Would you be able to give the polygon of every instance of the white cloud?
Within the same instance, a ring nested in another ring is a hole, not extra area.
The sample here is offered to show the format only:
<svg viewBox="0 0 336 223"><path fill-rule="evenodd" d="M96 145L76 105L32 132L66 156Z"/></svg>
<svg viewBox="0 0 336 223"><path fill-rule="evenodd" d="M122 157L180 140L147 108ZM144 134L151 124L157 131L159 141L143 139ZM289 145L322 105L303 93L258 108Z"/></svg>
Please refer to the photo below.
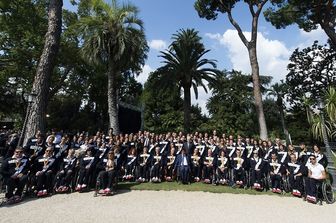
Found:
<svg viewBox="0 0 336 223"><path fill-rule="evenodd" d="M155 70L152 68L147 64L145 64L142 70L142 71L135 79L143 85L144 85L144 84L147 80L149 76L149 74L153 71Z"/></svg>
<svg viewBox="0 0 336 223"><path fill-rule="evenodd" d="M316 30L312 30L311 32L305 32L305 31L300 29L300 38L302 39L302 43L298 46L301 49L312 45L315 40L316 40L320 43L318 44L323 44L327 43L328 37L323 29L319 26Z"/></svg>
<svg viewBox="0 0 336 223"><path fill-rule="evenodd" d="M269 75L273 77L273 82L278 82L282 79L285 79L286 74L288 73L287 69L287 65L289 61L289 58L294 48L300 47L301 48L311 46L314 40L319 40L319 43L324 44L327 40L327 36L321 28L319 28L308 33L301 30L299 32L300 44L294 47L289 47L279 40L269 39L268 35L264 32L258 32L258 37L257 50L259 66L261 75ZM239 70L245 73L251 73L250 63L247 50L239 38L236 30L228 29L223 34L215 33L206 33L205 36L216 41L228 50L227 58L230 60L233 69ZM196 100L193 89L191 89L191 94L192 104L198 104L201 108L204 114L208 115L208 112L206 108L206 104L211 95L211 91L205 92L203 88L199 86L198 91L198 99ZM167 43L162 40L152 40L148 43L151 49L160 50L167 48ZM143 84L145 83L150 72L155 70L147 64L143 68L143 72L136 79ZM250 37L250 32L244 32L245 36Z"/></svg>
<svg viewBox="0 0 336 223"><path fill-rule="evenodd" d="M163 50L167 48L167 43L163 40L152 40L148 42L149 47L152 49L159 50L157 51Z"/></svg>
<svg viewBox="0 0 336 223"><path fill-rule="evenodd" d="M319 28L310 32L306 32L302 30L299 30L298 40L299 44L295 46L286 46L282 41L269 39L267 34L267 30L262 32L258 32L257 52L260 71L260 75L269 75L273 77L273 83L278 82L282 79L284 79L288 72L287 70L287 66L289 62L289 58L295 48L299 47L301 49L312 45L315 40L318 40L320 44L326 44L328 38L324 31L319 26ZM233 69L239 70L245 73L251 73L250 63L247 50L240 39L236 30L228 29L223 34L215 33L206 33L205 36L214 40L228 50L227 58L230 60ZM205 105L211 93L207 94L203 90L199 89L199 101L193 101L194 104L198 102L201 107L203 112L207 113ZM249 32L244 32L244 35L249 38L252 34Z"/></svg>
<svg viewBox="0 0 336 223"><path fill-rule="evenodd" d="M261 75L269 75L273 77L273 81L278 81L285 78L287 71L286 69L291 52L285 45L285 44L277 40L267 39L263 34L259 32L258 34L257 51L259 66ZM228 49L228 57L232 64L232 68L241 71L245 73L251 73L251 68L247 49L245 47L240 39L236 30L228 29L223 35L207 33L206 36L211 39L215 39L222 45ZM250 36L250 32L244 32L244 35L248 37Z"/></svg>
<svg viewBox="0 0 336 223"><path fill-rule="evenodd" d="M218 33L215 34L211 33L205 33L205 36L211 39L214 39L220 41L221 39L221 35Z"/></svg>

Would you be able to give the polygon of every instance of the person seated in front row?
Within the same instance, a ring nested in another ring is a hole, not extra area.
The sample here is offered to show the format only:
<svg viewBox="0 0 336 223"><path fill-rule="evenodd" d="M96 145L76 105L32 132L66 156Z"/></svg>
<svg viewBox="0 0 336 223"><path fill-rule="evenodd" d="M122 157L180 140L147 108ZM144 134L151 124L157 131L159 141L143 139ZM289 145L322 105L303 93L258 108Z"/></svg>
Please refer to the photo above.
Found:
<svg viewBox="0 0 336 223"><path fill-rule="evenodd" d="M171 147L169 155L167 156L165 168L165 180L169 182L173 182L172 181L174 177L175 173L174 173L176 168L175 167L176 159L175 152L175 148L173 147ZM181 154L181 151L180 152Z"/></svg>
<svg viewBox="0 0 336 223"><path fill-rule="evenodd" d="M208 149L207 155L204 159L203 164L204 165L203 170L203 179L204 183L215 183L215 176L216 164L216 160L212 153L212 149Z"/></svg>
<svg viewBox="0 0 336 223"><path fill-rule="evenodd" d="M183 147L181 151L181 154L177 156L175 165L175 169L178 171L178 175L183 184L186 184L190 182L189 180L189 176L190 170L191 162L190 158L186 152L186 148Z"/></svg>
<svg viewBox="0 0 336 223"><path fill-rule="evenodd" d="M192 171L192 175L194 179L195 182L199 182L201 177L201 155L197 146L194 150L193 155L191 157L192 162L191 165Z"/></svg>
<svg viewBox="0 0 336 223"><path fill-rule="evenodd" d="M113 146L112 145L111 150L113 150L114 154L114 160L116 176L119 178L119 176L122 176L123 172L122 168L124 161L123 163L123 159L120 149L121 148L118 144Z"/></svg>
<svg viewBox="0 0 336 223"><path fill-rule="evenodd" d="M96 189L99 190L98 194L113 194L116 190L114 182L115 182L117 177L115 169L115 162L114 151L110 150L107 154L99 163L97 167L97 168L101 170L98 175Z"/></svg>
<svg viewBox="0 0 336 223"><path fill-rule="evenodd" d="M306 187L307 191L307 195L306 199L310 202L315 203L317 202L317 186L322 184L322 181L326 179L326 173L325 169L322 164L318 163L317 158L315 155L311 155L309 158L310 162L310 164L308 167L308 178Z"/></svg>
<svg viewBox="0 0 336 223"><path fill-rule="evenodd" d="M142 153L139 156L139 164L137 168L138 168L137 172L138 182L144 182L149 180L149 169L151 161L151 156L149 152L148 154L148 147L145 146Z"/></svg>
<svg viewBox="0 0 336 223"><path fill-rule="evenodd" d="M253 152L253 156L250 160L251 179L252 187L253 188L257 190L262 190L263 188L263 186L261 184L261 180L263 173L263 171L265 166L265 162L261 157L260 159L259 154L257 150L254 150Z"/></svg>
<svg viewBox="0 0 336 223"><path fill-rule="evenodd" d="M94 171L95 169L96 160L95 156L92 155L92 148L90 147L89 146L86 150L85 154L80 160L80 168L79 172L78 183L75 189L77 191L81 191L87 189L89 183L90 177Z"/></svg>
<svg viewBox="0 0 336 223"><path fill-rule="evenodd" d="M303 165L297 161L297 159L295 153L291 153L293 154L290 154L290 161L287 163L286 168L287 176L289 176L289 181L292 188L292 194L295 196L301 197L303 190Z"/></svg>
<svg viewBox="0 0 336 223"><path fill-rule="evenodd" d="M137 159L137 155L136 153L137 151L135 147L131 147L131 149L129 151L125 165L125 176L124 174L123 179L128 180L130 180L134 179L135 175L135 169L137 165L138 161Z"/></svg>
<svg viewBox="0 0 336 223"><path fill-rule="evenodd" d="M49 193L53 192L52 191L53 181L54 175L56 171L55 158L53 155L53 147L48 147L45 151L44 155L37 157L35 161L36 163L36 175L35 173L37 184L37 195L38 197L45 196Z"/></svg>
<svg viewBox="0 0 336 223"><path fill-rule="evenodd" d="M162 168L162 157L160 152L161 150L159 146L158 145L155 149L155 150L151 165L151 182L161 182L161 178L162 174L161 172Z"/></svg>
<svg viewBox="0 0 336 223"><path fill-rule="evenodd" d="M14 152L13 156L3 161L2 168L1 172L4 178L4 182L7 186L7 191L5 195L8 201L18 202L21 201L21 200L23 189L26 183L27 183L29 167L29 161L27 157L23 154L23 150L21 147L17 147ZM17 189L15 193L14 195L14 192L15 189Z"/></svg>
<svg viewBox="0 0 336 223"><path fill-rule="evenodd" d="M75 149L71 147L68 152L67 156L61 160L60 169L56 176L55 188L56 192L65 192L69 191L71 182L73 179L75 172L75 171L77 164L77 159L75 156Z"/></svg>
<svg viewBox="0 0 336 223"><path fill-rule="evenodd" d="M217 168L216 172L217 178L217 183L224 185L228 183L229 177L229 168L230 164L229 160L226 155L224 150L221 150L217 159Z"/></svg>
<svg viewBox="0 0 336 223"><path fill-rule="evenodd" d="M276 152L271 154L271 159L269 162L269 171L271 180L272 192L275 193L280 193L282 192L281 187L282 175L283 175L285 170L283 165L278 160Z"/></svg>
<svg viewBox="0 0 336 223"><path fill-rule="evenodd" d="M231 163L233 171L234 180L235 184L239 186L243 186L244 184L244 170L243 166L244 160L242 157L241 150L237 148L236 151L236 157L232 157L231 159Z"/></svg>

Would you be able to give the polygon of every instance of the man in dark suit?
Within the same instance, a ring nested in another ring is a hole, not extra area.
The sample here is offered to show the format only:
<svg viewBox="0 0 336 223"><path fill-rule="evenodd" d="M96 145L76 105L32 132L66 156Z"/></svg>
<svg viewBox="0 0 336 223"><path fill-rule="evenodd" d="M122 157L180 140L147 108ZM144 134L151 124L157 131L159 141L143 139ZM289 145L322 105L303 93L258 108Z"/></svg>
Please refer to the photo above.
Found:
<svg viewBox="0 0 336 223"><path fill-rule="evenodd" d="M195 146L190 136L191 135L187 135L187 139L186 142L183 143L183 147L185 148L186 152L186 154L191 155L193 154L193 150L195 149Z"/></svg>
<svg viewBox="0 0 336 223"><path fill-rule="evenodd" d="M186 153L186 149L184 148L182 148L181 153L177 158L175 165L175 169L177 169L178 173L178 175L183 184L186 184L191 181L189 181L189 177L191 162L190 156Z"/></svg>
<svg viewBox="0 0 336 223"><path fill-rule="evenodd" d="M4 177L5 182L7 186L7 191L5 195L7 199L12 201L19 202L21 199L23 189L28 179L29 162L28 158L24 156L22 147L19 147L15 149L14 154L13 156L8 158L3 162L1 170L1 173ZM15 187L17 189L14 196Z"/></svg>

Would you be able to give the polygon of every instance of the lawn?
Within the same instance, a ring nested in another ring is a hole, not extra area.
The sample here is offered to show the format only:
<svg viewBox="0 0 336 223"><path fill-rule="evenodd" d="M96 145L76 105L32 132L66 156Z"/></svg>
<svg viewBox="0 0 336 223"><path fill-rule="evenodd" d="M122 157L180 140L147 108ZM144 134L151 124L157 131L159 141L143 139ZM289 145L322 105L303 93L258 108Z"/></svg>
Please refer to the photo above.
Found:
<svg viewBox="0 0 336 223"><path fill-rule="evenodd" d="M269 191L265 192L266 191L260 192L254 190L248 189L233 188L229 186L224 186L220 185L216 186L210 184L198 183L193 183L189 185L183 185L176 182L149 183L143 183L139 184L139 183L122 182L118 184L118 188L120 189L133 190L144 190L161 191L159 190L168 191L199 191L215 193L221 193L242 194L246 194L255 195L262 194L271 195L275 195L275 194Z"/></svg>
<svg viewBox="0 0 336 223"><path fill-rule="evenodd" d="M127 182L119 182L118 185L118 189L125 190L136 190L143 191L141 190L152 191L185 191L192 192L197 191L215 193L223 193L238 194L261 195L275 195L279 196L292 197L291 193L277 194L270 191L264 191L260 192L255 190L249 189L237 188L233 188L229 186L215 185L200 183L193 183L189 185L185 185L174 182L151 183L147 183ZM336 197L336 192L334 192L334 196Z"/></svg>

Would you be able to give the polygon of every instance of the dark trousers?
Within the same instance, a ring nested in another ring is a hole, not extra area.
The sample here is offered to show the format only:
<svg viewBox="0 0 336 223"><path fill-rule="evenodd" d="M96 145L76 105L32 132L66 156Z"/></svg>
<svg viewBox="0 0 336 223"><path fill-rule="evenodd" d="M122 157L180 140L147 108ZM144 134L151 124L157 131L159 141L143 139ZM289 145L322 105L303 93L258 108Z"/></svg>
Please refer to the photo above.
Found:
<svg viewBox="0 0 336 223"><path fill-rule="evenodd" d="M16 196L21 196L22 194L23 189L26 183L27 183L28 177L27 175L23 175L22 177L18 178L15 179L11 178L6 179L7 189L6 198L10 198L13 197L14 194L13 193L16 187L17 189L15 193Z"/></svg>
<svg viewBox="0 0 336 223"><path fill-rule="evenodd" d="M244 170L241 168L237 169L233 169L234 179L236 181L243 181L244 179Z"/></svg>
<svg viewBox="0 0 336 223"><path fill-rule="evenodd" d="M139 177L144 178L148 180L149 178L148 170L148 166L146 165L143 166L139 165L138 168L138 175L137 173L138 177L137 175L138 179Z"/></svg>
<svg viewBox="0 0 336 223"><path fill-rule="evenodd" d="M101 185L101 188L113 188L113 182L115 182L116 176L116 172L113 170L109 170L111 171L100 171L98 177L98 184Z"/></svg>
<svg viewBox="0 0 336 223"><path fill-rule="evenodd" d="M125 175L134 175L134 173L135 165L127 165L126 167L126 171Z"/></svg>
<svg viewBox="0 0 336 223"><path fill-rule="evenodd" d="M317 197L317 186L321 186L323 181L312 178L307 178L307 182L306 187L307 191L307 195L315 197Z"/></svg>
<svg viewBox="0 0 336 223"><path fill-rule="evenodd" d="M200 166L194 166L193 165L192 170L193 177L196 177L201 178L200 171L201 173L200 169L201 170Z"/></svg>
<svg viewBox="0 0 336 223"><path fill-rule="evenodd" d="M228 168L224 169L223 171L219 168L217 168L217 180L228 180L229 178Z"/></svg>
<svg viewBox="0 0 336 223"><path fill-rule="evenodd" d="M302 194L303 190L303 177L301 176L297 176L295 179L293 174L291 174L290 176L289 174L289 182L293 190L297 190L301 192Z"/></svg>
<svg viewBox="0 0 336 223"><path fill-rule="evenodd" d="M41 174L36 177L37 181L37 188L38 190L42 190L46 189L50 191L52 186L53 180L53 173L50 171L46 171L48 172L41 172Z"/></svg>
<svg viewBox="0 0 336 223"><path fill-rule="evenodd" d="M209 167L205 166L203 168L203 179L211 179L213 178L213 174L214 170L213 172L213 167Z"/></svg>
<svg viewBox="0 0 336 223"><path fill-rule="evenodd" d="M84 184L88 185L90 176L92 172L92 170L90 167L89 169L83 168L85 169L81 169L79 172L78 184Z"/></svg>
<svg viewBox="0 0 336 223"><path fill-rule="evenodd" d="M272 188L275 188L280 189L280 185L282 178L280 175L276 174L270 176L271 178L271 182Z"/></svg>
<svg viewBox="0 0 336 223"><path fill-rule="evenodd" d="M304 174L303 179L303 195L307 195L307 189L308 185L307 187L308 183L308 176L305 176Z"/></svg>
<svg viewBox="0 0 336 223"><path fill-rule="evenodd" d="M259 171L253 170L251 172L251 182L252 184L257 183L259 183L260 185L261 181L261 177L262 175L260 169Z"/></svg>
<svg viewBox="0 0 336 223"><path fill-rule="evenodd" d="M151 169L151 178L155 177L160 178L161 178L161 166L158 164L154 165L153 165Z"/></svg>
<svg viewBox="0 0 336 223"><path fill-rule="evenodd" d="M189 167L184 165L180 166L179 167L179 175L182 182L183 183L188 183L189 181Z"/></svg>
<svg viewBox="0 0 336 223"><path fill-rule="evenodd" d="M170 177L173 178L174 174L174 166L172 165L168 166L166 168L166 177Z"/></svg>
<svg viewBox="0 0 336 223"><path fill-rule="evenodd" d="M70 184L73 177L73 175L74 175L72 170L68 170L63 172L59 172L56 176L56 181L55 185L56 187L65 186L69 187Z"/></svg>

